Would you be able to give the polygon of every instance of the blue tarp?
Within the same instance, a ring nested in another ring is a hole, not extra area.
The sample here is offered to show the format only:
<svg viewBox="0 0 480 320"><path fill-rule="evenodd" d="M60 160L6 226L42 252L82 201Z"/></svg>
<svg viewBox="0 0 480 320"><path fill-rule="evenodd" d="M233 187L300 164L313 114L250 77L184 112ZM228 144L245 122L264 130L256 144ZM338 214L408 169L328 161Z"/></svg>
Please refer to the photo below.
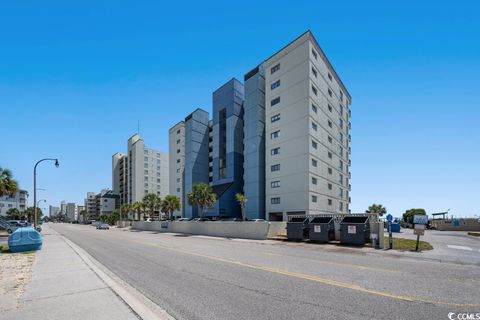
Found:
<svg viewBox="0 0 480 320"><path fill-rule="evenodd" d="M19 228L9 236L8 243L9 248L12 253L27 251L34 250L40 250L42 245L43 241L42 235L32 227L23 227Z"/></svg>

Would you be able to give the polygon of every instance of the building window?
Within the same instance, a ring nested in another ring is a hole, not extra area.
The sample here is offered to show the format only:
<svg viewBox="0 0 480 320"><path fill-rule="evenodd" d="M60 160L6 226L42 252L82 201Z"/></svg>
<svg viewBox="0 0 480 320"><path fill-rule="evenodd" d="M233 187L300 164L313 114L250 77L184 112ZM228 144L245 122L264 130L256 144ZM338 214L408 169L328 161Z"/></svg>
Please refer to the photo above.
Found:
<svg viewBox="0 0 480 320"><path fill-rule="evenodd" d="M340 202L339 205L339 211L343 211L343 202Z"/></svg>
<svg viewBox="0 0 480 320"><path fill-rule="evenodd" d="M271 139L273 139L278 138L280 134L280 130L278 130L276 131L271 133Z"/></svg>
<svg viewBox="0 0 480 320"><path fill-rule="evenodd" d="M271 199L271 204L280 204L280 197L274 197L272 198Z"/></svg>
<svg viewBox="0 0 480 320"><path fill-rule="evenodd" d="M318 202L317 201L317 196L313 195L311 197L311 201L314 203Z"/></svg>
<svg viewBox="0 0 480 320"><path fill-rule="evenodd" d="M312 176L311 181L313 185L317 185L317 178L313 177Z"/></svg>
<svg viewBox="0 0 480 320"><path fill-rule="evenodd" d="M160 166L155 167L157 168L157 171L160 171Z"/></svg>
<svg viewBox="0 0 480 320"><path fill-rule="evenodd" d="M343 161L341 160L339 160L339 167L340 171L343 171Z"/></svg>
<svg viewBox="0 0 480 320"><path fill-rule="evenodd" d="M160 158L161 154L160 156L160 153L156 153L156 157L159 158Z"/></svg>
<svg viewBox="0 0 480 320"><path fill-rule="evenodd" d="M312 140L312 147L315 149L317 149L318 144L317 143L317 142Z"/></svg>
<svg viewBox="0 0 480 320"><path fill-rule="evenodd" d="M160 177L160 172L157 172L157 177Z"/></svg>
<svg viewBox="0 0 480 320"><path fill-rule="evenodd" d="M148 150L144 149L144 154L147 154L148 156Z"/></svg>
<svg viewBox="0 0 480 320"><path fill-rule="evenodd" d="M328 94L331 98L333 95L333 94L331 90L329 88L328 90Z"/></svg>
<svg viewBox="0 0 480 320"><path fill-rule="evenodd" d="M317 131L317 126L318 128L317 124L312 121L312 129L316 131Z"/></svg>
<svg viewBox="0 0 480 320"><path fill-rule="evenodd" d="M341 146L339 146L339 153L342 158L343 156L343 147Z"/></svg>
<svg viewBox="0 0 480 320"><path fill-rule="evenodd" d="M340 142L344 143L343 142L343 134L341 133L340 132L339 137Z"/></svg>
<svg viewBox="0 0 480 320"><path fill-rule="evenodd" d="M331 136L328 136L328 142L331 143L333 142L333 140Z"/></svg>
<svg viewBox="0 0 480 320"><path fill-rule="evenodd" d="M317 55L316 51L312 48L312 50L311 51L314 58L317 59Z"/></svg>
<svg viewBox="0 0 480 320"><path fill-rule="evenodd" d="M328 109L331 113L333 110L333 109L331 105L328 105Z"/></svg>
<svg viewBox="0 0 480 320"><path fill-rule="evenodd" d="M144 163L144 168L148 168L148 163Z"/></svg>
<svg viewBox="0 0 480 320"><path fill-rule="evenodd" d="M147 188L148 188L148 183L144 183L144 187Z"/></svg>
<svg viewBox="0 0 480 320"><path fill-rule="evenodd" d="M177 131L177 134L180 134L181 132L181 130L179 128Z"/></svg>
<svg viewBox="0 0 480 320"><path fill-rule="evenodd" d="M312 85L312 90L315 95L319 94L318 93L316 88Z"/></svg>
<svg viewBox="0 0 480 320"><path fill-rule="evenodd" d="M280 152L280 147L275 148L271 149L271 155L278 155Z"/></svg>
<svg viewBox="0 0 480 320"><path fill-rule="evenodd" d="M332 153L330 152L328 152L328 158L331 159L332 159Z"/></svg>
<svg viewBox="0 0 480 320"><path fill-rule="evenodd" d="M177 192L180 192L181 190L181 188L177 188Z"/></svg>
<svg viewBox="0 0 480 320"><path fill-rule="evenodd" d="M275 82L271 84L271 90L275 90L274 89L280 86L280 80L279 80L275 81Z"/></svg>
<svg viewBox="0 0 480 320"><path fill-rule="evenodd" d="M312 111L316 113L317 113L318 109L313 103L312 105L311 108L312 106Z"/></svg>
<svg viewBox="0 0 480 320"><path fill-rule="evenodd" d="M280 181L276 180L278 181L271 181L271 188L276 188L280 187Z"/></svg>
<svg viewBox="0 0 480 320"><path fill-rule="evenodd" d="M328 183L327 187L328 185L328 190L332 190L332 185L333 184L329 183Z"/></svg>
<svg viewBox="0 0 480 320"><path fill-rule="evenodd" d="M280 64L278 64L274 66L271 68L271 74L273 74L279 70L280 70Z"/></svg>
<svg viewBox="0 0 480 320"><path fill-rule="evenodd" d="M148 162L148 157L144 157L144 161L147 162Z"/></svg>
<svg viewBox="0 0 480 320"><path fill-rule="evenodd" d="M177 178L177 183L180 183L181 179L179 178Z"/></svg>
<svg viewBox="0 0 480 320"><path fill-rule="evenodd" d="M271 165L271 172L279 171L280 169L280 164L274 164L276 165Z"/></svg>
<svg viewBox="0 0 480 320"><path fill-rule="evenodd" d="M339 197L342 198L343 198L343 189L341 188L339 188Z"/></svg>
<svg viewBox="0 0 480 320"><path fill-rule="evenodd" d="M177 173L180 173L180 168L177 168Z"/></svg>
<svg viewBox="0 0 480 320"><path fill-rule="evenodd" d="M156 164L158 164L162 163L161 162L158 158L156 162L158 163ZM177 151L177 153L178 153L178 152Z"/></svg>
<svg viewBox="0 0 480 320"><path fill-rule="evenodd" d="M177 163L180 163L181 160L179 159L177 159Z"/></svg>
<svg viewBox="0 0 480 320"><path fill-rule="evenodd" d="M332 168L329 167L328 170L328 174L332 174L333 172Z"/></svg>
<svg viewBox="0 0 480 320"><path fill-rule="evenodd" d="M279 103L280 103L280 97L278 97L272 100L271 101L271 106L273 106Z"/></svg>
<svg viewBox="0 0 480 320"><path fill-rule="evenodd" d="M280 114L277 114L271 117L271 123L273 123L280 120Z"/></svg>
<svg viewBox="0 0 480 320"><path fill-rule="evenodd" d="M177 151L177 154L180 153L180 149L177 149L176 153Z"/></svg>
<svg viewBox="0 0 480 320"><path fill-rule="evenodd" d="M341 114L343 117L343 106L341 103L339 106L340 111L339 109L340 116Z"/></svg>
<svg viewBox="0 0 480 320"><path fill-rule="evenodd" d="M343 120L341 119L339 119L339 125L340 129L343 129Z"/></svg>
<svg viewBox="0 0 480 320"><path fill-rule="evenodd" d="M157 178L157 183L160 183L161 180Z"/></svg>
<svg viewBox="0 0 480 320"><path fill-rule="evenodd" d="M339 183L343 185L343 175L341 174L339 174Z"/></svg>
<svg viewBox="0 0 480 320"><path fill-rule="evenodd" d="M147 175L148 175L148 170L144 170L144 174Z"/></svg>
<svg viewBox="0 0 480 320"><path fill-rule="evenodd" d="M175 142L178 144L180 144L181 140L179 139Z"/></svg>
<svg viewBox="0 0 480 320"><path fill-rule="evenodd" d="M341 89L339 95L340 93L340 99L343 103L343 99L344 95L342 90Z"/></svg>
<svg viewBox="0 0 480 320"><path fill-rule="evenodd" d="M329 119L328 121L328 125L331 129L333 126L333 125L331 121Z"/></svg>
<svg viewBox="0 0 480 320"><path fill-rule="evenodd" d="M330 207L333 203L332 199L328 199L328 204Z"/></svg>
<svg viewBox="0 0 480 320"><path fill-rule="evenodd" d="M311 162L313 167L317 167L317 160L313 159L311 159Z"/></svg>
<svg viewBox="0 0 480 320"><path fill-rule="evenodd" d="M332 76L329 72L328 74L328 78L331 82L332 80Z"/></svg>
<svg viewBox="0 0 480 320"><path fill-rule="evenodd" d="M314 67L312 65L312 69L311 69L313 74L316 79L318 75L318 74Z"/></svg>
<svg viewBox="0 0 480 320"><path fill-rule="evenodd" d="M145 179L143 180L148 182L148 176L145 176L144 178Z"/></svg>

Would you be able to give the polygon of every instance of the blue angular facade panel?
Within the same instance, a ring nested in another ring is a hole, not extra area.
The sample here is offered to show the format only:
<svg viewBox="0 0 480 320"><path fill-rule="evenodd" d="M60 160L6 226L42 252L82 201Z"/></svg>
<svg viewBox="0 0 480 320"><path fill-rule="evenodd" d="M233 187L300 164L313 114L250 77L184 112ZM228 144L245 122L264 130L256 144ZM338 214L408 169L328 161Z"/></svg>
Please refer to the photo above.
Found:
<svg viewBox="0 0 480 320"><path fill-rule="evenodd" d="M201 109L198 109L185 119L185 159L184 182L184 216L187 218L199 217L198 208L188 205L188 199L187 194L191 192L193 184L204 183L208 184L209 169L208 148L208 125L209 117L208 112Z"/></svg>
<svg viewBox="0 0 480 320"><path fill-rule="evenodd" d="M265 219L265 79L263 66L259 66L250 72L245 77L244 128L244 167L245 173L244 194L248 200L246 204L246 215L248 219Z"/></svg>

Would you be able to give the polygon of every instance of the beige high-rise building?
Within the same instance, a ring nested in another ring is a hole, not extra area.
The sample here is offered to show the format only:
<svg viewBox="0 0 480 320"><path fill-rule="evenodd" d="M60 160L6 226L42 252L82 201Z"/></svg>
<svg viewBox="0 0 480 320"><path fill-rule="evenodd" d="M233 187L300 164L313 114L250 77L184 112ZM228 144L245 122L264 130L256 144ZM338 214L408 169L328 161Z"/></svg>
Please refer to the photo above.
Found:
<svg viewBox="0 0 480 320"><path fill-rule="evenodd" d="M289 215L327 213L349 213L349 159L350 151L349 122L351 97L340 79L310 31L308 31L275 54L263 63L265 71L265 161L266 194L265 198L267 218L271 220L284 219Z"/></svg>
<svg viewBox="0 0 480 320"><path fill-rule="evenodd" d="M183 198L182 193L184 186L185 153L185 122L181 121L171 128L169 130L169 194L177 196L182 203ZM174 216L180 217L183 216L183 202L182 205L182 210L174 212Z"/></svg>
<svg viewBox="0 0 480 320"><path fill-rule="evenodd" d="M130 204L137 201L141 201L146 194L152 193L162 198L169 194L169 163L168 154L149 148L145 147L144 142L137 133L128 140L128 191L127 200Z"/></svg>

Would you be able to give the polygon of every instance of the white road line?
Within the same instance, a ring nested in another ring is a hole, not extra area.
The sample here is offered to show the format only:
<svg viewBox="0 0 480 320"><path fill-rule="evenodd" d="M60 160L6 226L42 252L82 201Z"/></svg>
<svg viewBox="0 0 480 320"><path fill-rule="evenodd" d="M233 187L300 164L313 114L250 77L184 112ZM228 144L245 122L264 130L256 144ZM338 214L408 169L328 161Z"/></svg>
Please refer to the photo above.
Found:
<svg viewBox="0 0 480 320"><path fill-rule="evenodd" d="M473 251L473 249L469 247L465 246L449 245L446 246L452 249L464 250L469 251Z"/></svg>

